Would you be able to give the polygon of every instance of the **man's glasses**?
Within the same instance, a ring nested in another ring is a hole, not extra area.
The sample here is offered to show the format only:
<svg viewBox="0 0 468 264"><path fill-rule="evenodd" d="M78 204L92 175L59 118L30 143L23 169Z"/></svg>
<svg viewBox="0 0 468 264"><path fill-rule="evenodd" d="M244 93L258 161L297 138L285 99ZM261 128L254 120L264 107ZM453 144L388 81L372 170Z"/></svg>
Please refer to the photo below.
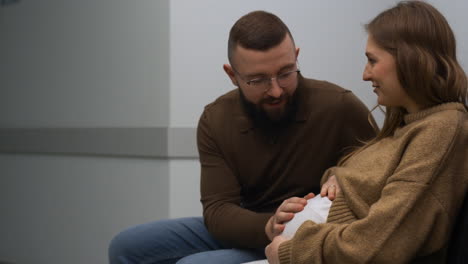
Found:
<svg viewBox="0 0 468 264"><path fill-rule="evenodd" d="M272 88L272 81L276 81L281 88L285 88L290 87L296 83L299 72L300 73L299 69L289 71L279 74L275 77L258 78L247 80L238 72L233 67L233 69L241 78L246 84L255 89L259 91L266 93Z"/></svg>

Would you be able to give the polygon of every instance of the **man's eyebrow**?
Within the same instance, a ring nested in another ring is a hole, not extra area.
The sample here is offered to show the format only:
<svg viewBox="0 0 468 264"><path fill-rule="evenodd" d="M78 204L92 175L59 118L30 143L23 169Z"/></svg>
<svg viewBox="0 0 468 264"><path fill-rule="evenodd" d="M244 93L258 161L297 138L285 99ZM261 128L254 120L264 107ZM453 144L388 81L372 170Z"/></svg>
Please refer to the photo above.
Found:
<svg viewBox="0 0 468 264"><path fill-rule="evenodd" d="M252 73L250 74L245 75L245 78L259 78L266 77L269 75L265 73ZM287 69L293 68L296 64L295 62L286 65L280 68L280 69L277 74Z"/></svg>
<svg viewBox="0 0 468 264"><path fill-rule="evenodd" d="M296 63L290 63L290 64L283 66L279 71L279 72L283 71L287 69L293 68L295 65L296 67Z"/></svg>
<svg viewBox="0 0 468 264"><path fill-rule="evenodd" d="M251 79L255 78L259 78L267 76L267 74L263 73L253 73L245 75L246 78Z"/></svg>

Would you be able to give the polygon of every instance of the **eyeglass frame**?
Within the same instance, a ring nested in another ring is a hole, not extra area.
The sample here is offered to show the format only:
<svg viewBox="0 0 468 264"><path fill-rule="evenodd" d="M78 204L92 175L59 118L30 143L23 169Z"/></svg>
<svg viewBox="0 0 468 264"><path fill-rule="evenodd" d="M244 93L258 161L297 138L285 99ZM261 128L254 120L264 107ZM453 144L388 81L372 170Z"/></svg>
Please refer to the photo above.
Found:
<svg viewBox="0 0 468 264"><path fill-rule="evenodd" d="M285 76L286 76L293 73L297 73L296 77L297 79L297 75L301 72L296 62L296 67L297 69L278 74L274 77L256 78L250 80L246 80L244 76L240 73L232 66L231 67L235 73L237 73L242 80L243 81L248 85L251 87L256 87L250 83L254 82L258 82L259 84L268 81L268 87L264 89L263 93L266 93L271 90L273 86L272 85L274 79L280 88L287 88L285 87L280 85L278 81L278 77Z"/></svg>

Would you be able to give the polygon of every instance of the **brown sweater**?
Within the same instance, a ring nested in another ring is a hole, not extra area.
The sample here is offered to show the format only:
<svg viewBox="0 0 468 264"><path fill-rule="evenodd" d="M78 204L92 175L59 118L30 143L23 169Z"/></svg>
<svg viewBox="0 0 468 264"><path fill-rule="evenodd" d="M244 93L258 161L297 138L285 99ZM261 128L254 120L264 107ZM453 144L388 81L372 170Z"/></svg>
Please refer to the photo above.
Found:
<svg viewBox="0 0 468 264"><path fill-rule="evenodd" d="M468 185L468 115L464 106L457 103L448 103L405 116L405 125L397 130L393 136L386 138L358 153L351 158L341 167L334 167L326 172L323 181L330 175L336 175L343 192L333 203L326 224L316 224L311 221L304 222L292 239L281 244L279 250L280 263L308 263L360 263L445 263L445 250L458 209L459 209Z"/></svg>
<svg viewBox="0 0 468 264"><path fill-rule="evenodd" d="M311 191L318 192L321 177L326 169L334 165L347 148L358 145L357 139L368 139L375 135L367 120L369 111L352 93L328 82L300 78L296 94L298 101L298 109L292 122L281 130L266 131L253 122L241 104L238 90L234 90L222 96L206 107L199 121L197 136L201 167L201 198L205 223L209 231L218 239L231 246L251 248L265 247L269 242L264 230L267 221L282 201L293 196L302 196Z"/></svg>

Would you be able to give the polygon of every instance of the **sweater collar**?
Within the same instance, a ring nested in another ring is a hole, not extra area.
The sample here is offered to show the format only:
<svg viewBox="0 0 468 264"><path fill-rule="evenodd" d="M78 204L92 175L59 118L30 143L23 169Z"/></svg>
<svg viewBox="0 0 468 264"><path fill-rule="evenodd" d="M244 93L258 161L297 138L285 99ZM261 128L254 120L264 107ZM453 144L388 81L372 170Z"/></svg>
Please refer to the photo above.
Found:
<svg viewBox="0 0 468 264"><path fill-rule="evenodd" d="M418 120L420 120L432 114L443 111L450 110L456 110L462 112L467 112L467 110L463 104L455 102L451 102L449 103L445 103L441 104L422 110L415 113L407 114L404 117L405 124L409 124Z"/></svg>
<svg viewBox="0 0 468 264"><path fill-rule="evenodd" d="M296 89L294 96L294 100L296 100L297 106L297 110L294 118L295 122L303 122L307 120L308 114L307 110L310 108L305 104L307 103L305 91L304 84L304 80L303 76L299 73L298 80L298 86ZM255 123L252 119L246 112L243 108L242 104L239 99L238 107L240 107L240 111L236 119L239 125L240 132L244 133L251 129L255 127Z"/></svg>

